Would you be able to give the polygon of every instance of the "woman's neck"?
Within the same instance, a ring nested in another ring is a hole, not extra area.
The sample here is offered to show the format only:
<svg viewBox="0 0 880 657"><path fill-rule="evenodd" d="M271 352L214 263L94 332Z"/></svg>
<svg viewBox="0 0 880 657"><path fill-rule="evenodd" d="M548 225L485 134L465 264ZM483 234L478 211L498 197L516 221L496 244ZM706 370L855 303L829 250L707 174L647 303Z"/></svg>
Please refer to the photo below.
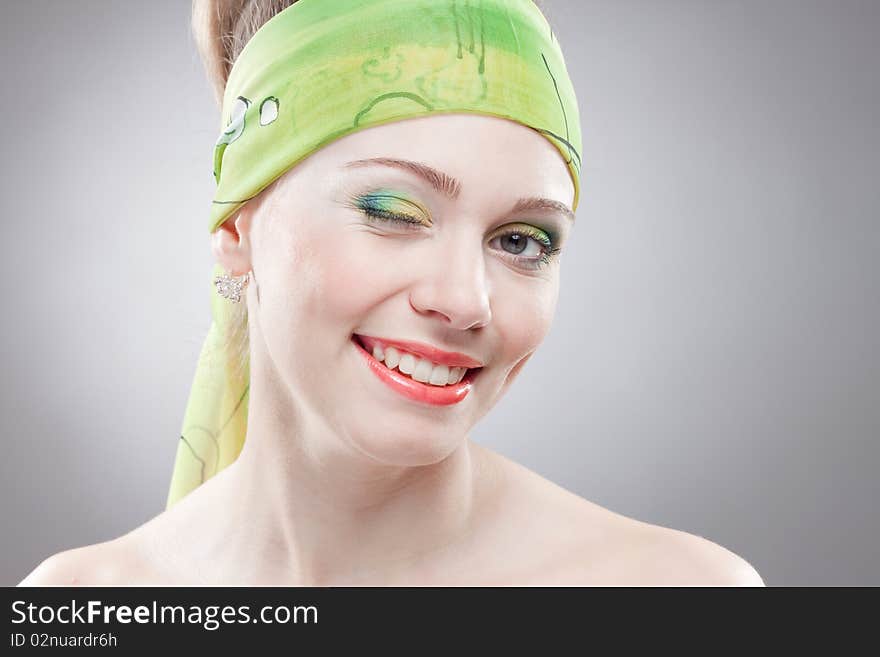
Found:
<svg viewBox="0 0 880 657"><path fill-rule="evenodd" d="M466 436L449 456L432 465L394 466L379 462L317 419L298 409L296 403L279 395L281 383L252 371L247 438L238 460L217 475L213 493L221 500L223 551L230 567L245 583L281 583L311 585L377 584L411 580L414 572L432 568L444 554L451 555L473 529L476 472L480 454Z"/></svg>

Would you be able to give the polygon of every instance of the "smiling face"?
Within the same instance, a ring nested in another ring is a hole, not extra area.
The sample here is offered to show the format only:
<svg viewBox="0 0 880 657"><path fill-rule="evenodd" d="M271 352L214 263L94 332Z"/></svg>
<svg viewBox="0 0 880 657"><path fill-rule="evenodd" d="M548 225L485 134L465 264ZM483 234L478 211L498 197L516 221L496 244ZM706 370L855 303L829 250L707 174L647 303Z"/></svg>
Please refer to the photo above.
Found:
<svg viewBox="0 0 880 657"><path fill-rule="evenodd" d="M271 376L282 384L278 399L292 400L298 412L383 464L423 465L439 461L460 445L476 422L492 408L545 337L554 316L559 284L559 250L564 244L573 223L563 209L571 206L575 188L560 153L542 135L513 121L482 115L448 114L409 119L361 130L330 143L287 172L250 211L246 208L235 228L231 219L215 237L215 255L228 270L253 270L259 294L247 293L250 328L251 376ZM419 351L446 368L447 382L457 378L449 355L407 344L415 358L407 360L405 348L397 348L398 365L371 360L366 351L387 358L389 341L411 342L467 356L484 366L465 374L463 383L442 386L418 382L399 370L439 383L444 368L418 367ZM240 231L241 245L229 248L236 230Z"/></svg>

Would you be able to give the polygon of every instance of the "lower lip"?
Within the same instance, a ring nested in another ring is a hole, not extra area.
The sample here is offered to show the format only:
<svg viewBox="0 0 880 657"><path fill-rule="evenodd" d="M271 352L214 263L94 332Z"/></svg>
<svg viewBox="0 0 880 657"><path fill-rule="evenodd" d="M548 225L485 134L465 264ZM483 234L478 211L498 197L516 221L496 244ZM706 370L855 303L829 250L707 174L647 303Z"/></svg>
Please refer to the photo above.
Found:
<svg viewBox="0 0 880 657"><path fill-rule="evenodd" d="M395 370L390 369L366 351L356 338L352 337L351 341L357 348L374 374L392 390L411 400L432 405L443 406L459 403L466 397L473 386L473 381L480 369L469 369L464 377L459 383L445 386L435 386L419 382Z"/></svg>

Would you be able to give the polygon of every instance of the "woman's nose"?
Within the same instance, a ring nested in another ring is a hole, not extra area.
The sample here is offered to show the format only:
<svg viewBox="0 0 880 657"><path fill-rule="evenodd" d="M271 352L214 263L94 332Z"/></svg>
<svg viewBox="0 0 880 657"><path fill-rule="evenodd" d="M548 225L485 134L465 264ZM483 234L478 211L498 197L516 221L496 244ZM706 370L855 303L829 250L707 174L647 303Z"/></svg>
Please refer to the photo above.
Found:
<svg viewBox="0 0 880 657"><path fill-rule="evenodd" d="M443 253L431 258L431 262L423 262L420 267L421 273L410 292L410 303L415 310L423 314L439 314L451 328L464 329L477 328L487 325L491 319L490 296L490 282L487 277L482 250L479 244L470 248L462 248L457 243Z"/></svg>

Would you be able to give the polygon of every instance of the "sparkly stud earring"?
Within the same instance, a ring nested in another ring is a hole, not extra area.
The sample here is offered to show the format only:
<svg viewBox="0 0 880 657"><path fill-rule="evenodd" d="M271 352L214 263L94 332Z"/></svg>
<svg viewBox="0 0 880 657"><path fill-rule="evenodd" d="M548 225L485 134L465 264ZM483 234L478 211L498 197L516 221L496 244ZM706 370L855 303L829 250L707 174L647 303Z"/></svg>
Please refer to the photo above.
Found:
<svg viewBox="0 0 880 657"><path fill-rule="evenodd" d="M249 281L249 271L240 277L233 277L226 273L214 279L218 294L236 303L240 301L242 291L247 285Z"/></svg>

